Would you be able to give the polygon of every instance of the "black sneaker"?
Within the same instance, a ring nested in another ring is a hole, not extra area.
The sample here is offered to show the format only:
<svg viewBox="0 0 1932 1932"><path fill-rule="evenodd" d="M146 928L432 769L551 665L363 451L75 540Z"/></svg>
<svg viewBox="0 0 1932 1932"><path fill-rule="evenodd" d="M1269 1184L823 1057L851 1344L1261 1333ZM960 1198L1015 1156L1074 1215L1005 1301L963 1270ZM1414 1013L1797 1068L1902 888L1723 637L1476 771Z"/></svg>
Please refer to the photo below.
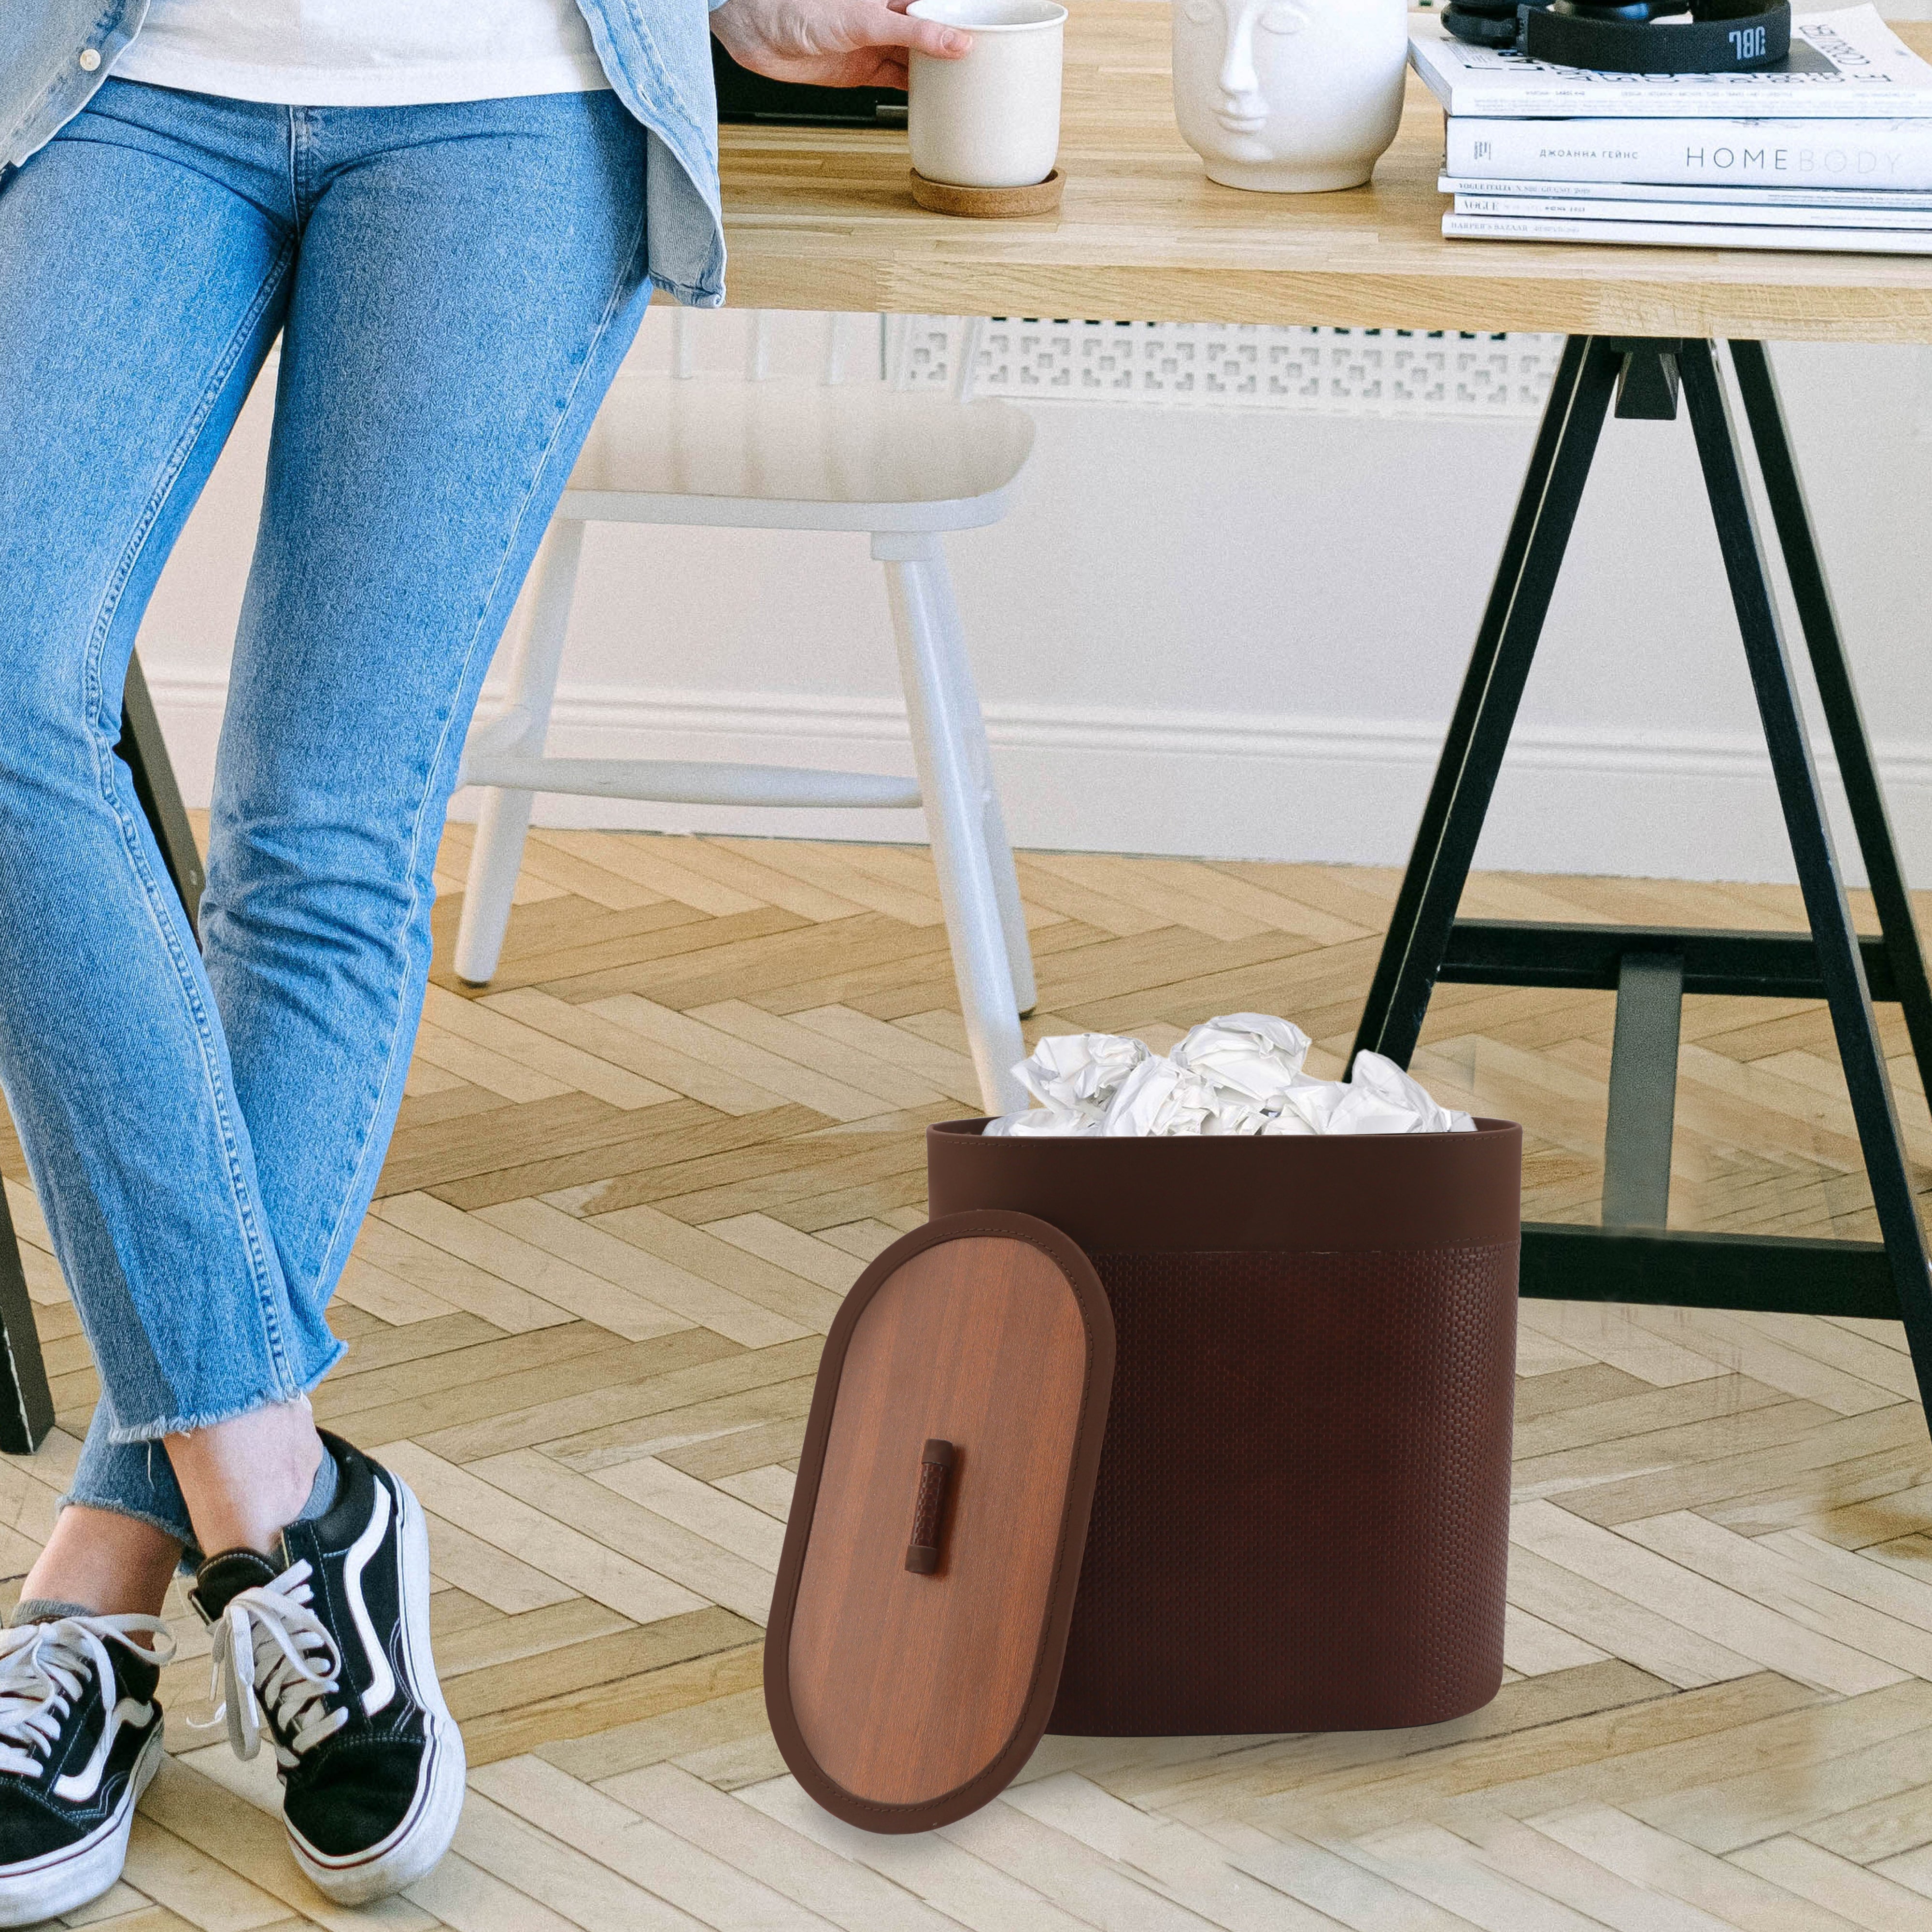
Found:
<svg viewBox="0 0 1932 1932"><path fill-rule="evenodd" d="M286 1828L296 1862L321 1892L341 1904L360 1904L392 1893L428 1873L450 1844L461 1810L466 1771L461 1738L440 1692L431 1656L428 1538L422 1507L403 1480L326 1432L322 1440L340 1468L339 1494L326 1515L283 1531L278 1563L247 1549L219 1553L203 1562L189 1598L212 1630L216 1684L233 1748L244 1759L256 1755L264 1726L270 1734L282 1783Z"/></svg>
<svg viewBox="0 0 1932 1932"><path fill-rule="evenodd" d="M164 1718L154 1695L161 1667L174 1649L160 1620L138 1615L70 1617L0 1631L0 1926L22 1926L75 1909L108 1890L122 1874L136 1805L164 1755ZM153 1638L151 1650L134 1641L139 1635Z"/></svg>

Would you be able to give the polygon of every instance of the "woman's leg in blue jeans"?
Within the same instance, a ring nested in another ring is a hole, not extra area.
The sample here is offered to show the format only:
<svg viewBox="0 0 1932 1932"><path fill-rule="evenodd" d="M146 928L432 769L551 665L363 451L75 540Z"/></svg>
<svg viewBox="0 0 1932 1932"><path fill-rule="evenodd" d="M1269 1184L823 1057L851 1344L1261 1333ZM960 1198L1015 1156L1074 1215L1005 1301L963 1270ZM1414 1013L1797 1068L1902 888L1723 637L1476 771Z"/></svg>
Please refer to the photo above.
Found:
<svg viewBox="0 0 1932 1932"><path fill-rule="evenodd" d="M121 1411L139 1421L175 1419L206 1397L171 1379L170 1364L198 1355L268 1357L267 1330L285 1300L274 1252L259 1238L258 1190L211 989L124 767L113 755L126 662L148 594L279 326L296 246L295 212L268 156L260 112L214 105L191 154L165 133L103 110L85 116L0 190L0 686L7 715L0 759L0 1074L104 1382L93 1437L104 1446ZM111 1507L182 1538L190 1526L164 1454L128 1450ZM279 1390L293 1395L306 1363L287 1365Z"/></svg>
<svg viewBox="0 0 1932 1932"><path fill-rule="evenodd" d="M34 695L34 729L0 758L0 918L36 937L0 958L0 1064L103 1374L104 1400L71 1491L74 1501L221 1540L205 1498L149 1472L150 1445L164 1441L184 1478L221 1419L257 1415L310 1387L336 1356L322 1313L370 1195L399 1100L428 968L430 866L476 690L579 443L640 316L644 138L611 94L595 94L397 110L250 110L283 118L280 157L297 235L266 498L221 744L200 967L134 809L104 794L100 774L113 723L76 665L118 695L119 670L91 634L115 562L115 490L145 506L162 463L140 448L183 331L173 247L112 261L136 316L67 362L69 400L110 360L129 393L124 416L74 436L37 358L0 346L0 392L32 391L12 447L69 440L65 478L37 488L26 542L0 509L0 678ZM52 257L34 295L0 295L0 344L15 308L39 303L72 320L107 271L98 236L62 254L49 221L83 232L127 193L112 169L92 187L73 168L32 196L40 156L0 196L0 260L26 244ZM199 97L112 85L103 94L149 145L194 143L212 110ZM59 536L70 528L89 545L81 587L60 590ZM152 191L166 218L204 190L159 178ZM38 614L25 623L4 614L18 583Z"/></svg>
<svg viewBox="0 0 1932 1932"><path fill-rule="evenodd" d="M218 765L202 921L203 946L254 1145L264 1204L292 1292L319 1308L333 1290L368 1204L399 1106L429 966L434 860L477 691L580 442L643 315L644 136L613 94L598 93L310 119L308 215L291 293L263 516L238 641ZM260 1544L307 1493L305 1475L290 1496L242 1491L222 1541ZM170 1444L192 1503L196 1492L176 1444Z"/></svg>

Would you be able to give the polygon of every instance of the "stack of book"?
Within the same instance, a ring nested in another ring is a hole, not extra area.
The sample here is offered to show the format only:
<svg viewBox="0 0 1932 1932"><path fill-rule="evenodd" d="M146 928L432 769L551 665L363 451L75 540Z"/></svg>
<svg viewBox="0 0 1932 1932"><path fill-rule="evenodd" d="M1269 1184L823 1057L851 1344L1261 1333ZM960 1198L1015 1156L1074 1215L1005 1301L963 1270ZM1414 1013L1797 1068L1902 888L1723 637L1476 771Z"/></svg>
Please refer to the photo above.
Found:
<svg viewBox="0 0 1932 1932"><path fill-rule="evenodd" d="M1932 254L1932 66L1918 57L1866 6L1794 19L1791 59L1778 70L1711 76L1618 74L1558 67L1450 39L1432 18L1418 22L1412 43L1412 63L1448 111L1446 161L1438 187L1456 198L1442 224L1445 236L1648 245Z"/></svg>

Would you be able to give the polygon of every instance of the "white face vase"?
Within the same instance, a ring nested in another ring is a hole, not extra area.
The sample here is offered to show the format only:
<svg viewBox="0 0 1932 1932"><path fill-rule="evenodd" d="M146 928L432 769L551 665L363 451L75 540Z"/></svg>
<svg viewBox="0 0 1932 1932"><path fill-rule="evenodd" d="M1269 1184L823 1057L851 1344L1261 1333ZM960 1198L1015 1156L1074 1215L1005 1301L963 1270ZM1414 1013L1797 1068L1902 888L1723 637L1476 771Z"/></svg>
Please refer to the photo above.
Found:
<svg viewBox="0 0 1932 1932"><path fill-rule="evenodd" d="M1173 0L1173 76L1176 117L1182 136L1203 158L1210 179L1234 188L1277 191L1328 190L1360 185L1394 138L1401 113L1408 41L1406 0Z"/></svg>

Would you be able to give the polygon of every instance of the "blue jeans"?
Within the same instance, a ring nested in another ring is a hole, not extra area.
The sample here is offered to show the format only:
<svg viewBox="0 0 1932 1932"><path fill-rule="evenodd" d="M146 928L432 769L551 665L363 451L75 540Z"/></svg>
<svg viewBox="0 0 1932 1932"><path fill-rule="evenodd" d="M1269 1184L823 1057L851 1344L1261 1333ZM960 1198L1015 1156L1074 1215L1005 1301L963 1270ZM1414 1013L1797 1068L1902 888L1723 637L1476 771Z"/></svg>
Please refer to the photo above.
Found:
<svg viewBox="0 0 1932 1932"><path fill-rule="evenodd" d="M157 1438L298 1396L340 1358L324 1310L370 1200L399 1105L430 960L433 858L478 687L577 452L645 308L646 136L610 92L397 108L287 108L112 82L0 192L0 1074L104 1388L69 1499L144 1519L191 1543L188 1514ZM154 580L279 330L283 341L267 484L220 741L198 949L115 746L131 644Z"/></svg>

